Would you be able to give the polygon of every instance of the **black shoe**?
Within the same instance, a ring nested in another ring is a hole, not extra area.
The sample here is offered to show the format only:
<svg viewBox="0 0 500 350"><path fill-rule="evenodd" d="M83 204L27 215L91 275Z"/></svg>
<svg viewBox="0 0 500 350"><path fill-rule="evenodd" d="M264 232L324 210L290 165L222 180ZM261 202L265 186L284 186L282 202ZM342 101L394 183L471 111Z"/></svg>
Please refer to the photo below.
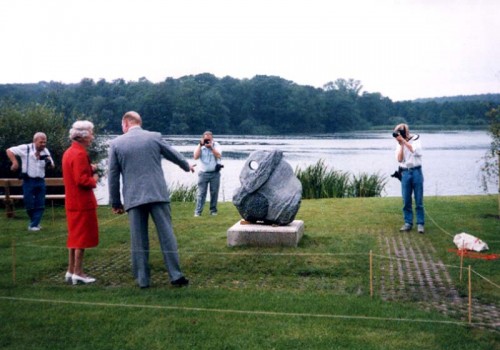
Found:
<svg viewBox="0 0 500 350"><path fill-rule="evenodd" d="M171 285L177 287L187 286L189 284L189 280L183 276L178 279L174 281L171 282Z"/></svg>

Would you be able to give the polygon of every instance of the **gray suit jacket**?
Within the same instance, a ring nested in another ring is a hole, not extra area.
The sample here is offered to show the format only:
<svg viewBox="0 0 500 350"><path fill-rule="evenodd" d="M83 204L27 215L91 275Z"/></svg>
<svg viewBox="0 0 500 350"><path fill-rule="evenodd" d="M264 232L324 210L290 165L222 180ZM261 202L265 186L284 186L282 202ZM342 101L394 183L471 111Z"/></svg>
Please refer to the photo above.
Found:
<svg viewBox="0 0 500 350"><path fill-rule="evenodd" d="M124 209L126 210L144 204L156 202L170 202L170 196L161 165L162 158L166 158L186 171L190 170L189 164L182 155L162 140L160 133L147 131L139 127L132 127L127 133L120 136L111 141L109 152L109 175L108 180L109 184L110 204L114 208L121 207L120 188L120 173L122 177L123 187Z"/></svg>

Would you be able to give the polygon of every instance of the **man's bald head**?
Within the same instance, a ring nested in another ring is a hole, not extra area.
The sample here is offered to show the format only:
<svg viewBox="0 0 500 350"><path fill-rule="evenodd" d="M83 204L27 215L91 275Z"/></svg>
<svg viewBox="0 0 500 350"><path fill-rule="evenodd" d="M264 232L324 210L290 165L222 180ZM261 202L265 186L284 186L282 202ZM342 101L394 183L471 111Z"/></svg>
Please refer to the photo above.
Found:
<svg viewBox="0 0 500 350"><path fill-rule="evenodd" d="M140 115L136 112L134 111L130 111L126 113L125 113L122 119L134 124L140 125L142 124L142 120Z"/></svg>
<svg viewBox="0 0 500 350"><path fill-rule="evenodd" d="M141 117L137 112L133 111L128 111L130 112L125 113L123 117L122 118L122 129L124 133L127 133L130 127L136 126L140 126L142 125L142 121Z"/></svg>

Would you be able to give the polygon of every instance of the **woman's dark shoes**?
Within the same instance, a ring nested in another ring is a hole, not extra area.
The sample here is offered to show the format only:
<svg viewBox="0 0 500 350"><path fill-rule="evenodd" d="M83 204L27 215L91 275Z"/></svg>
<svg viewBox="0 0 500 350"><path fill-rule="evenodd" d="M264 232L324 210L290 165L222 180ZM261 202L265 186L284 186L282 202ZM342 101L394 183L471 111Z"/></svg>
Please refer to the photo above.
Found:
<svg viewBox="0 0 500 350"><path fill-rule="evenodd" d="M189 280L183 276L178 279L174 281L171 282L171 285L177 287L187 286L189 284Z"/></svg>

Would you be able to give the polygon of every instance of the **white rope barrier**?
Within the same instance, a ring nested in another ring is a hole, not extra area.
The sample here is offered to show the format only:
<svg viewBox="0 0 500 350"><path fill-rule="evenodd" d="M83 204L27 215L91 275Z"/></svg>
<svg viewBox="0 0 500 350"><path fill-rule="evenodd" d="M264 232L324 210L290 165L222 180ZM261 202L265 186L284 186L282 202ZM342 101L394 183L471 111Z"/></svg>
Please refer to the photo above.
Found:
<svg viewBox="0 0 500 350"><path fill-rule="evenodd" d="M233 257L246 256L263 257L267 256L284 257L355 257L364 256L368 257L370 253L283 253L261 252L220 252L198 251L183 250L171 251L163 251L160 249L149 249L146 252L153 253L177 253L182 255L186 254L218 256L235 256ZM388 256L379 254L372 254L372 256L382 259L387 259L393 261L400 261L418 264L428 263L428 261L422 260L410 259L392 256ZM40 245L29 243L17 243L17 247L31 247L47 249L67 249L67 247L47 245ZM92 248L92 250L98 250L112 252L123 252L123 249L111 248ZM472 270L475 274L499 289L500 289L500 286L473 270ZM452 265L440 263L435 263L436 266L459 269L462 267L460 266ZM145 250L135 250L135 252L145 252Z"/></svg>
<svg viewBox="0 0 500 350"><path fill-rule="evenodd" d="M135 304L128 304L93 302L75 301L51 299L20 298L14 297L8 297L0 296L0 300L4 300L26 302L51 303L56 304L65 304L86 306L107 307L132 308L164 310L216 313L251 315L266 316L298 317L321 318L355 320L384 321L398 322L421 323L442 324L464 326L468 326L468 322L438 320L420 319L392 318L369 316L340 315L336 314L295 313L252 310L244 310L196 307L173 306L159 305ZM490 323L474 323L474 325L490 326Z"/></svg>
<svg viewBox="0 0 500 350"><path fill-rule="evenodd" d="M480 274L476 271L475 270L471 270L472 272L489 283L499 289L500 289L500 285L497 284L485 277Z"/></svg>
<svg viewBox="0 0 500 350"><path fill-rule="evenodd" d="M225 309L213 308L158 305L109 303L43 299L0 296L0 300L8 300L12 301L79 305L83 306L112 307L170 310L194 312L219 313L265 316L323 318L353 320L383 321L398 322L442 324L465 326L471 326L471 304L469 300L469 322L398 318L328 314L276 312L270 311ZM239 257L243 256L264 257L268 256L273 257L356 257L363 256L370 257L370 270L372 266L371 258L387 259L391 261L402 261L415 264L429 264L427 260L410 259L391 255L360 253L310 253L240 252L217 252L186 250L179 250L175 253L184 254ZM17 247L32 247L44 249L67 249L66 247L49 245L39 245L38 243L66 237L66 232L55 236L41 238L28 243L17 243ZM472 272L480 278L500 290L499 285L474 270L469 265L469 274ZM102 227L126 217L126 215L118 215L113 218L99 222L99 226ZM427 211L425 213L437 228L450 237L455 237L438 224ZM124 252L124 249L114 248L96 248L92 249L111 252ZM474 326L496 327L497 323L474 322ZM440 263L432 263L437 267L443 267L461 269L461 266L449 265ZM159 249L151 249L147 252L160 253L174 253L170 251L163 252ZM13 279L15 285L15 265L13 265ZM370 274L370 284L373 278ZM469 290L470 288L470 275L469 277Z"/></svg>
<svg viewBox="0 0 500 350"><path fill-rule="evenodd" d="M439 225L432 217L432 216L429 215L428 211L424 209L425 215L427 215L429 218L437 228L452 238L454 237L454 235L450 233Z"/></svg>

